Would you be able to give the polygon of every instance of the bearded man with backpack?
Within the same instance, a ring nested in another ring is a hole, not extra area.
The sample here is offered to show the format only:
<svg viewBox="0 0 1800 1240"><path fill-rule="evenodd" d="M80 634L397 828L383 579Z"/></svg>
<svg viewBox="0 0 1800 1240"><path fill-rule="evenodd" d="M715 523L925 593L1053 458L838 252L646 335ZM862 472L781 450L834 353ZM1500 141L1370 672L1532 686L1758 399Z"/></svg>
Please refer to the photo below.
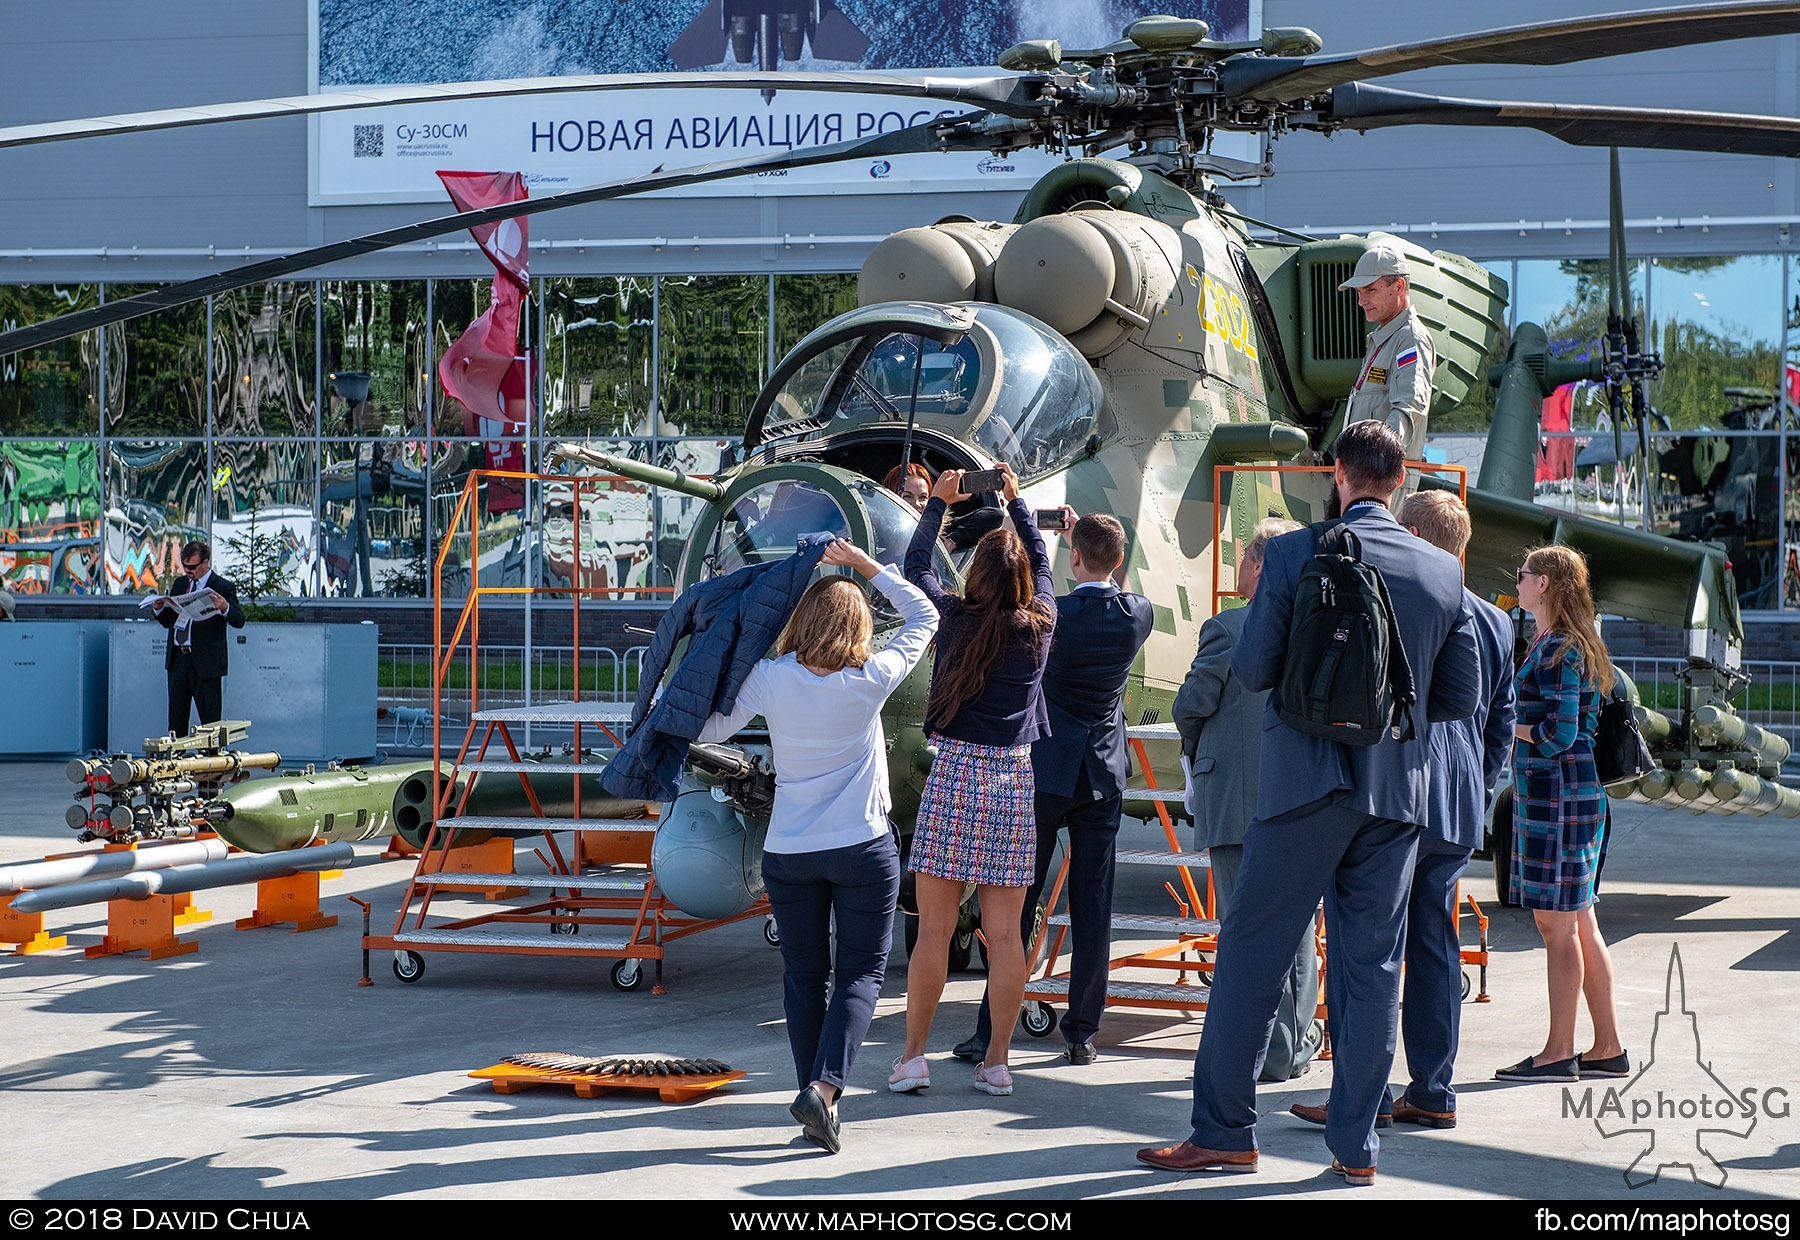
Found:
<svg viewBox="0 0 1800 1240"><path fill-rule="evenodd" d="M1412 692L1385 729L1353 729L1354 744L1292 727L1279 712L1275 693L1265 714L1257 815L1246 831L1239 886L1221 927L1213 984L1195 1062L1190 1138L1170 1146L1139 1150L1138 1160L1166 1170L1245 1172L1256 1170L1256 1079L1293 945L1328 890L1327 971L1343 970L1334 991L1344 999L1332 1016L1334 1056L1326 1140L1334 1156L1331 1170L1353 1185L1374 1183L1379 1143L1374 1131L1396 1045L1404 920L1419 830L1428 820L1428 723L1470 717L1483 687L1476 636L1462 604L1462 569L1454 557L1413 537L1386 507L1404 480L1404 448L1395 432L1377 421L1348 425L1335 442L1334 484L1359 564L1374 569L1389 605L1389 644L1397 643L1411 674ZM1251 690L1277 689L1288 663L1297 592L1320 546L1320 532L1311 526L1275 539L1266 549L1262 577L1233 658L1232 672Z"/></svg>

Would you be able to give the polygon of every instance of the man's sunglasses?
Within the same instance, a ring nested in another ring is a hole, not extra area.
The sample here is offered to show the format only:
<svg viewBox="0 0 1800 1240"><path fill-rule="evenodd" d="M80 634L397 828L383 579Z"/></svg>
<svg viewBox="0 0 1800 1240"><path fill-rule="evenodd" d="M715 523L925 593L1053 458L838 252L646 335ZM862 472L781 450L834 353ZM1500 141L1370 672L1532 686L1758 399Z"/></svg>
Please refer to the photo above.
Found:
<svg viewBox="0 0 1800 1240"><path fill-rule="evenodd" d="M202 567L207 561L203 559L191 561L183 560L182 563L184 569L191 570Z"/></svg>

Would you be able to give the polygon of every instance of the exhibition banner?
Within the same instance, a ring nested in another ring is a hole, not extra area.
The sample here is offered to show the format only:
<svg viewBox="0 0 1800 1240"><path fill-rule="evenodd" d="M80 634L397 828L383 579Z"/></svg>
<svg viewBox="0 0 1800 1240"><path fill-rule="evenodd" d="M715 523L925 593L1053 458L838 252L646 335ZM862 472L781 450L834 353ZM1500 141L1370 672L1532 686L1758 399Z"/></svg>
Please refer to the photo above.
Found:
<svg viewBox="0 0 1800 1240"><path fill-rule="evenodd" d="M365 87L569 76L764 71L778 85L765 89L642 88L448 100L329 113L313 119L309 190L312 205L441 201L441 169L517 169L535 198L647 174L863 139L977 109L911 97L780 89L784 70L991 76L1000 53L1022 40L1053 38L1066 50L1108 48L1138 11L1109 0L1068 0L1032 5L1005 0L311 0L312 90L323 93ZM1015 153L915 154L764 172L663 194L738 196L1023 189L1062 158L1059 154L1023 150ZM1261 0L1159 0L1159 11L1206 21L1213 40L1253 39L1261 29ZM1256 159L1255 139L1219 134L1215 153Z"/></svg>

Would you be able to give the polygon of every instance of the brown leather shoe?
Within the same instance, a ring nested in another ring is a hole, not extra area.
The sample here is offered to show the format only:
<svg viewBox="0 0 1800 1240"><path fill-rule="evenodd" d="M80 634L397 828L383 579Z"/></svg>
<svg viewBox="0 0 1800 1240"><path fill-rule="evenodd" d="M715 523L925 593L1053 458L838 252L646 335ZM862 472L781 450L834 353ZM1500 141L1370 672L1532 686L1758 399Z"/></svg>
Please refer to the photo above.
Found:
<svg viewBox="0 0 1800 1240"><path fill-rule="evenodd" d="M1289 1107L1290 1114L1307 1122L1322 1126L1326 1124L1328 1119L1328 1104L1319 1105L1296 1103ZM1395 1116L1386 1114L1377 1114L1374 1127L1378 1129L1392 1127Z"/></svg>
<svg viewBox="0 0 1800 1240"><path fill-rule="evenodd" d="M1395 1102L1392 1118L1395 1122L1415 1124L1423 1127L1437 1129L1451 1129L1456 1127L1456 1112L1439 1112L1429 1111L1412 1105L1406 1099L1402 1098Z"/></svg>
<svg viewBox="0 0 1800 1240"><path fill-rule="evenodd" d="M1334 1158L1331 1168L1331 1172L1344 1179L1347 1184L1355 1186L1372 1186L1376 1177L1376 1168L1372 1166L1364 1168L1346 1167Z"/></svg>
<svg viewBox="0 0 1800 1240"><path fill-rule="evenodd" d="M1201 1148L1188 1141L1167 1147L1139 1149L1136 1160L1161 1169L1184 1172L1211 1170L1226 1173L1254 1173L1257 1169L1258 1154L1257 1150L1225 1151Z"/></svg>

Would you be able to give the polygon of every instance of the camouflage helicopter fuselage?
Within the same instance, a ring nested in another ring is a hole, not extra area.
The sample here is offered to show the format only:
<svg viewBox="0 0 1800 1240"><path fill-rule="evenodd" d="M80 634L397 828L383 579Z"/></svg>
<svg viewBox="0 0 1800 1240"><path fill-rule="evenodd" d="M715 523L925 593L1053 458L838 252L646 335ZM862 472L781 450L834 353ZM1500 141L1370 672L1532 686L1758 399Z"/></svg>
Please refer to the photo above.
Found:
<svg viewBox="0 0 1800 1240"><path fill-rule="evenodd" d="M1130 164L1091 158L1066 162L1029 190L1012 224L953 219L896 233L873 249L859 276L859 307L818 327L780 362L748 416L741 453L705 483L588 451L587 462L708 499L689 537L679 578L684 586L749 563L788 555L799 532L828 528L857 541L883 562L899 562L915 523L912 512L877 481L905 459L939 470L1012 463L1028 504L1116 515L1129 535L1121 584L1155 603L1155 629L1130 673L1124 706L1129 723L1164 722L1193 656L1198 627L1236 594L1236 549L1264 515L1319 519L1329 487L1325 474L1268 467L1317 461L1359 371L1367 326L1352 296L1337 289L1371 241L1360 236L1277 244L1252 238L1240 217L1154 173ZM1531 471L1512 456L1535 452L1539 388L1500 374L1501 400L1483 474L1500 492L1467 491L1482 536L1467 560L1472 587L1503 602L1518 553L1535 542L1566 541L1607 553L1594 581L1603 610L1687 626L1692 649L1742 646L1727 570L1717 552L1536 507L1516 481ZM1413 302L1437 343L1434 409L1454 407L1486 376L1483 362L1504 328L1505 283L1471 260L1384 236L1409 255ZM897 823L908 832L933 752L921 726L930 667L921 665L884 711ZM997 520L996 495L953 504L949 525ZM1180 782L1175 746L1150 745L1151 771L1159 787ZM1050 538L1059 589L1072 585L1065 543ZM955 583L962 556L946 553L939 576ZM1515 359L1516 368L1543 379L1541 359ZM1669 573L1642 572L1645 555Z"/></svg>

